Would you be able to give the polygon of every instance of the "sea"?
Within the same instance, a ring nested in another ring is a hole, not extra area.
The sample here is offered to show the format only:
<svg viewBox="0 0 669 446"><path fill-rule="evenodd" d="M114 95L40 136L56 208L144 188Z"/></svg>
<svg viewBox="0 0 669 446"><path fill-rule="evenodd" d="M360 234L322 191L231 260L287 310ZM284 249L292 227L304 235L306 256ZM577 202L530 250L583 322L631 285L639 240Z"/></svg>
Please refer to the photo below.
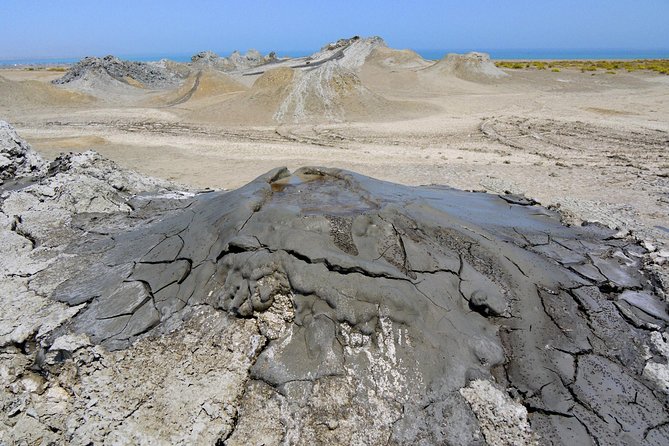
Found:
<svg viewBox="0 0 669 446"><path fill-rule="evenodd" d="M636 49L504 49L456 48L454 49L420 49L415 51L425 59L434 60L440 59L449 53L466 53L472 51L477 51L490 54L491 58L499 60L604 60L669 59L669 49L640 50ZM82 59L75 57L63 57L59 58L30 58L0 59L0 66L27 66L72 64ZM126 55L120 54L116 56L122 59L136 61L157 61L163 59L167 59L179 62L189 62L192 54L165 54ZM303 57L314 53L316 50L301 50L277 51L278 57ZM224 56L229 55L232 51L221 51L216 53ZM96 54L100 57L105 54Z"/></svg>

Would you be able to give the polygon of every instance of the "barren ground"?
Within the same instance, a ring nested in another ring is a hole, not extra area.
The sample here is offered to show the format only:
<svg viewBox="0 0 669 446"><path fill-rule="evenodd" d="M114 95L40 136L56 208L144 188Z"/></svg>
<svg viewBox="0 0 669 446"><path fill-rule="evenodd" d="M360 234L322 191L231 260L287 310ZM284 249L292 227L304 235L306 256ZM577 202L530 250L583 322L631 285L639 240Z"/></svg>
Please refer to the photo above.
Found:
<svg viewBox="0 0 669 446"><path fill-rule="evenodd" d="M11 103L0 104L0 116L10 122L44 157L51 158L64 151L80 151L90 148L130 169L200 188L236 188L275 166L316 165L349 169L378 178L411 185L438 183L465 189L520 192L546 205L557 205L578 219L596 220L640 232L643 237L666 245L669 235L669 76L647 73L590 74L568 69L558 73L534 70L509 70L511 78L487 85L457 80L426 89L401 74L382 75L364 70L361 77L369 88L391 99L419 101L432 106L423 118L382 122L344 122L315 125L226 125L223 118L217 121L214 111L205 124L190 117L190 102L175 106L118 105L103 101L79 104L65 103L54 105ZM10 80L47 82L63 73L40 71L0 70L0 75Z"/></svg>

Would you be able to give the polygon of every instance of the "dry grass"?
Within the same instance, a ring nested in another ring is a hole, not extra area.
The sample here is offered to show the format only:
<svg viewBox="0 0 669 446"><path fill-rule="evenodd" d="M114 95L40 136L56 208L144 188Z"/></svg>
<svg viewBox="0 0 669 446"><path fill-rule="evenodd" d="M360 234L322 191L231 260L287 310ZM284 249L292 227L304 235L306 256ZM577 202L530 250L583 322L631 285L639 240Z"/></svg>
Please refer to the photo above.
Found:
<svg viewBox="0 0 669 446"><path fill-rule="evenodd" d="M621 70L629 72L640 71L649 71L669 75L669 59L659 59L655 60L639 60L617 61L610 60L594 61L579 60L547 61L499 61L495 62L499 68L518 69L527 68L541 70L549 69L553 72L558 72L562 69L576 69L582 72L592 72L603 71L609 74L613 74Z"/></svg>
<svg viewBox="0 0 669 446"><path fill-rule="evenodd" d="M64 72L68 70L68 68L66 67L57 66L53 67L41 67L37 66L39 67L30 67L24 68L24 71L38 71L59 72Z"/></svg>

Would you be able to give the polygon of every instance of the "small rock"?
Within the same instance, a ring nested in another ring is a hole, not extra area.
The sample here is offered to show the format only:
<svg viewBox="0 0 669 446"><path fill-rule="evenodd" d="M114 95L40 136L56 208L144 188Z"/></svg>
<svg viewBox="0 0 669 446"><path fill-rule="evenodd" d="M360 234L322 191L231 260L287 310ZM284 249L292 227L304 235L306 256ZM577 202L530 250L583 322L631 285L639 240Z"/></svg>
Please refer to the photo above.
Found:
<svg viewBox="0 0 669 446"><path fill-rule="evenodd" d="M654 245L650 242L646 240L645 240L641 243L644 248L650 252L654 252L656 249L655 245Z"/></svg>
<svg viewBox="0 0 669 446"><path fill-rule="evenodd" d="M46 383L45 379L41 376L35 373L30 372L22 377L20 381L23 387L26 392L42 394L46 388Z"/></svg>
<svg viewBox="0 0 669 446"><path fill-rule="evenodd" d="M643 371L642 376L653 383L660 390L666 394L669 394L669 365L652 362L648 362L645 367Z"/></svg>
<svg viewBox="0 0 669 446"><path fill-rule="evenodd" d="M527 416L527 411L524 406L514 401L504 392L500 390L487 380L475 380L470 382L468 386L460 389L460 393L470 405L480 424L481 429L488 444L499 445L538 445L537 441L531 430Z"/></svg>
<svg viewBox="0 0 669 446"><path fill-rule="evenodd" d="M63 351L73 352L80 348L90 346L91 344L88 336L84 334L69 334L57 338L52 345L49 350L52 351L62 350Z"/></svg>
<svg viewBox="0 0 669 446"><path fill-rule="evenodd" d="M61 387L59 386L56 386L49 388L46 393L46 395L47 399L54 400L60 400L64 401L68 399L69 399L69 395L67 391Z"/></svg>
<svg viewBox="0 0 669 446"><path fill-rule="evenodd" d="M10 405L9 409L6 413L9 418L13 417L17 415L22 412L25 408L25 401L21 400L17 400L12 404Z"/></svg>
<svg viewBox="0 0 669 446"><path fill-rule="evenodd" d="M493 295L492 296L485 292L480 290L477 290L472 293L469 303L469 307L485 316L497 316L501 315L506 311L507 305L506 301L500 296Z"/></svg>

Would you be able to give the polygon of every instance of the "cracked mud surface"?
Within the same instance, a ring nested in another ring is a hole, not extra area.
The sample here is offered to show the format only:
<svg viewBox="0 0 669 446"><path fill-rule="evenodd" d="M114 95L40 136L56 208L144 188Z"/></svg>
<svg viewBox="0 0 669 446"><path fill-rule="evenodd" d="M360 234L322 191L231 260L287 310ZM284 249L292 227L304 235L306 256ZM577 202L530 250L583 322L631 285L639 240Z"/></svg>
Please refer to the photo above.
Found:
<svg viewBox="0 0 669 446"><path fill-rule="evenodd" d="M5 310L0 322L1 445L22 442L212 444L518 444L664 444L669 436L667 310L654 277L644 266L648 259L646 249L600 225L564 227L556 214L521 196L464 192L442 186L410 187L387 183L342 170L307 168L292 172L279 168L232 192L180 193L170 184L125 171L93 153L63 155L48 166L7 125L2 136L8 159L0 199L3 251L1 288Z"/></svg>
<svg viewBox="0 0 669 446"><path fill-rule="evenodd" d="M20 187L6 182L2 202L4 240L13 247L15 262L3 264L3 298L11 310L3 316L0 358L2 444L26 441L86 443L235 444L666 444L669 434L667 387L667 309L653 276L644 268L648 252L633 241L599 225L564 227L557 215L520 196L465 192L441 186L411 187L384 182L342 170L306 168L293 172L277 168L236 191L192 194L172 193L166 184L137 179L91 155L61 157L45 174ZM75 186L81 182L92 196L84 201ZM59 219L43 217L59 209Z"/></svg>
<svg viewBox="0 0 669 446"><path fill-rule="evenodd" d="M667 241L666 214L658 210L666 207L669 200L667 193L669 184L666 160L669 134L665 131L640 127L632 128L605 126L577 121L513 117L497 117L483 120L479 128L487 138L503 145L511 154L516 153L539 157L562 168L570 170L588 166L592 174L604 177L614 174L616 179L612 181L618 188L628 189L635 183L641 183L644 200L656 205L643 212L620 209L602 209L586 210L587 204L572 203L572 213L595 219L612 227L629 225L629 220L638 220L644 223L643 237Z"/></svg>

